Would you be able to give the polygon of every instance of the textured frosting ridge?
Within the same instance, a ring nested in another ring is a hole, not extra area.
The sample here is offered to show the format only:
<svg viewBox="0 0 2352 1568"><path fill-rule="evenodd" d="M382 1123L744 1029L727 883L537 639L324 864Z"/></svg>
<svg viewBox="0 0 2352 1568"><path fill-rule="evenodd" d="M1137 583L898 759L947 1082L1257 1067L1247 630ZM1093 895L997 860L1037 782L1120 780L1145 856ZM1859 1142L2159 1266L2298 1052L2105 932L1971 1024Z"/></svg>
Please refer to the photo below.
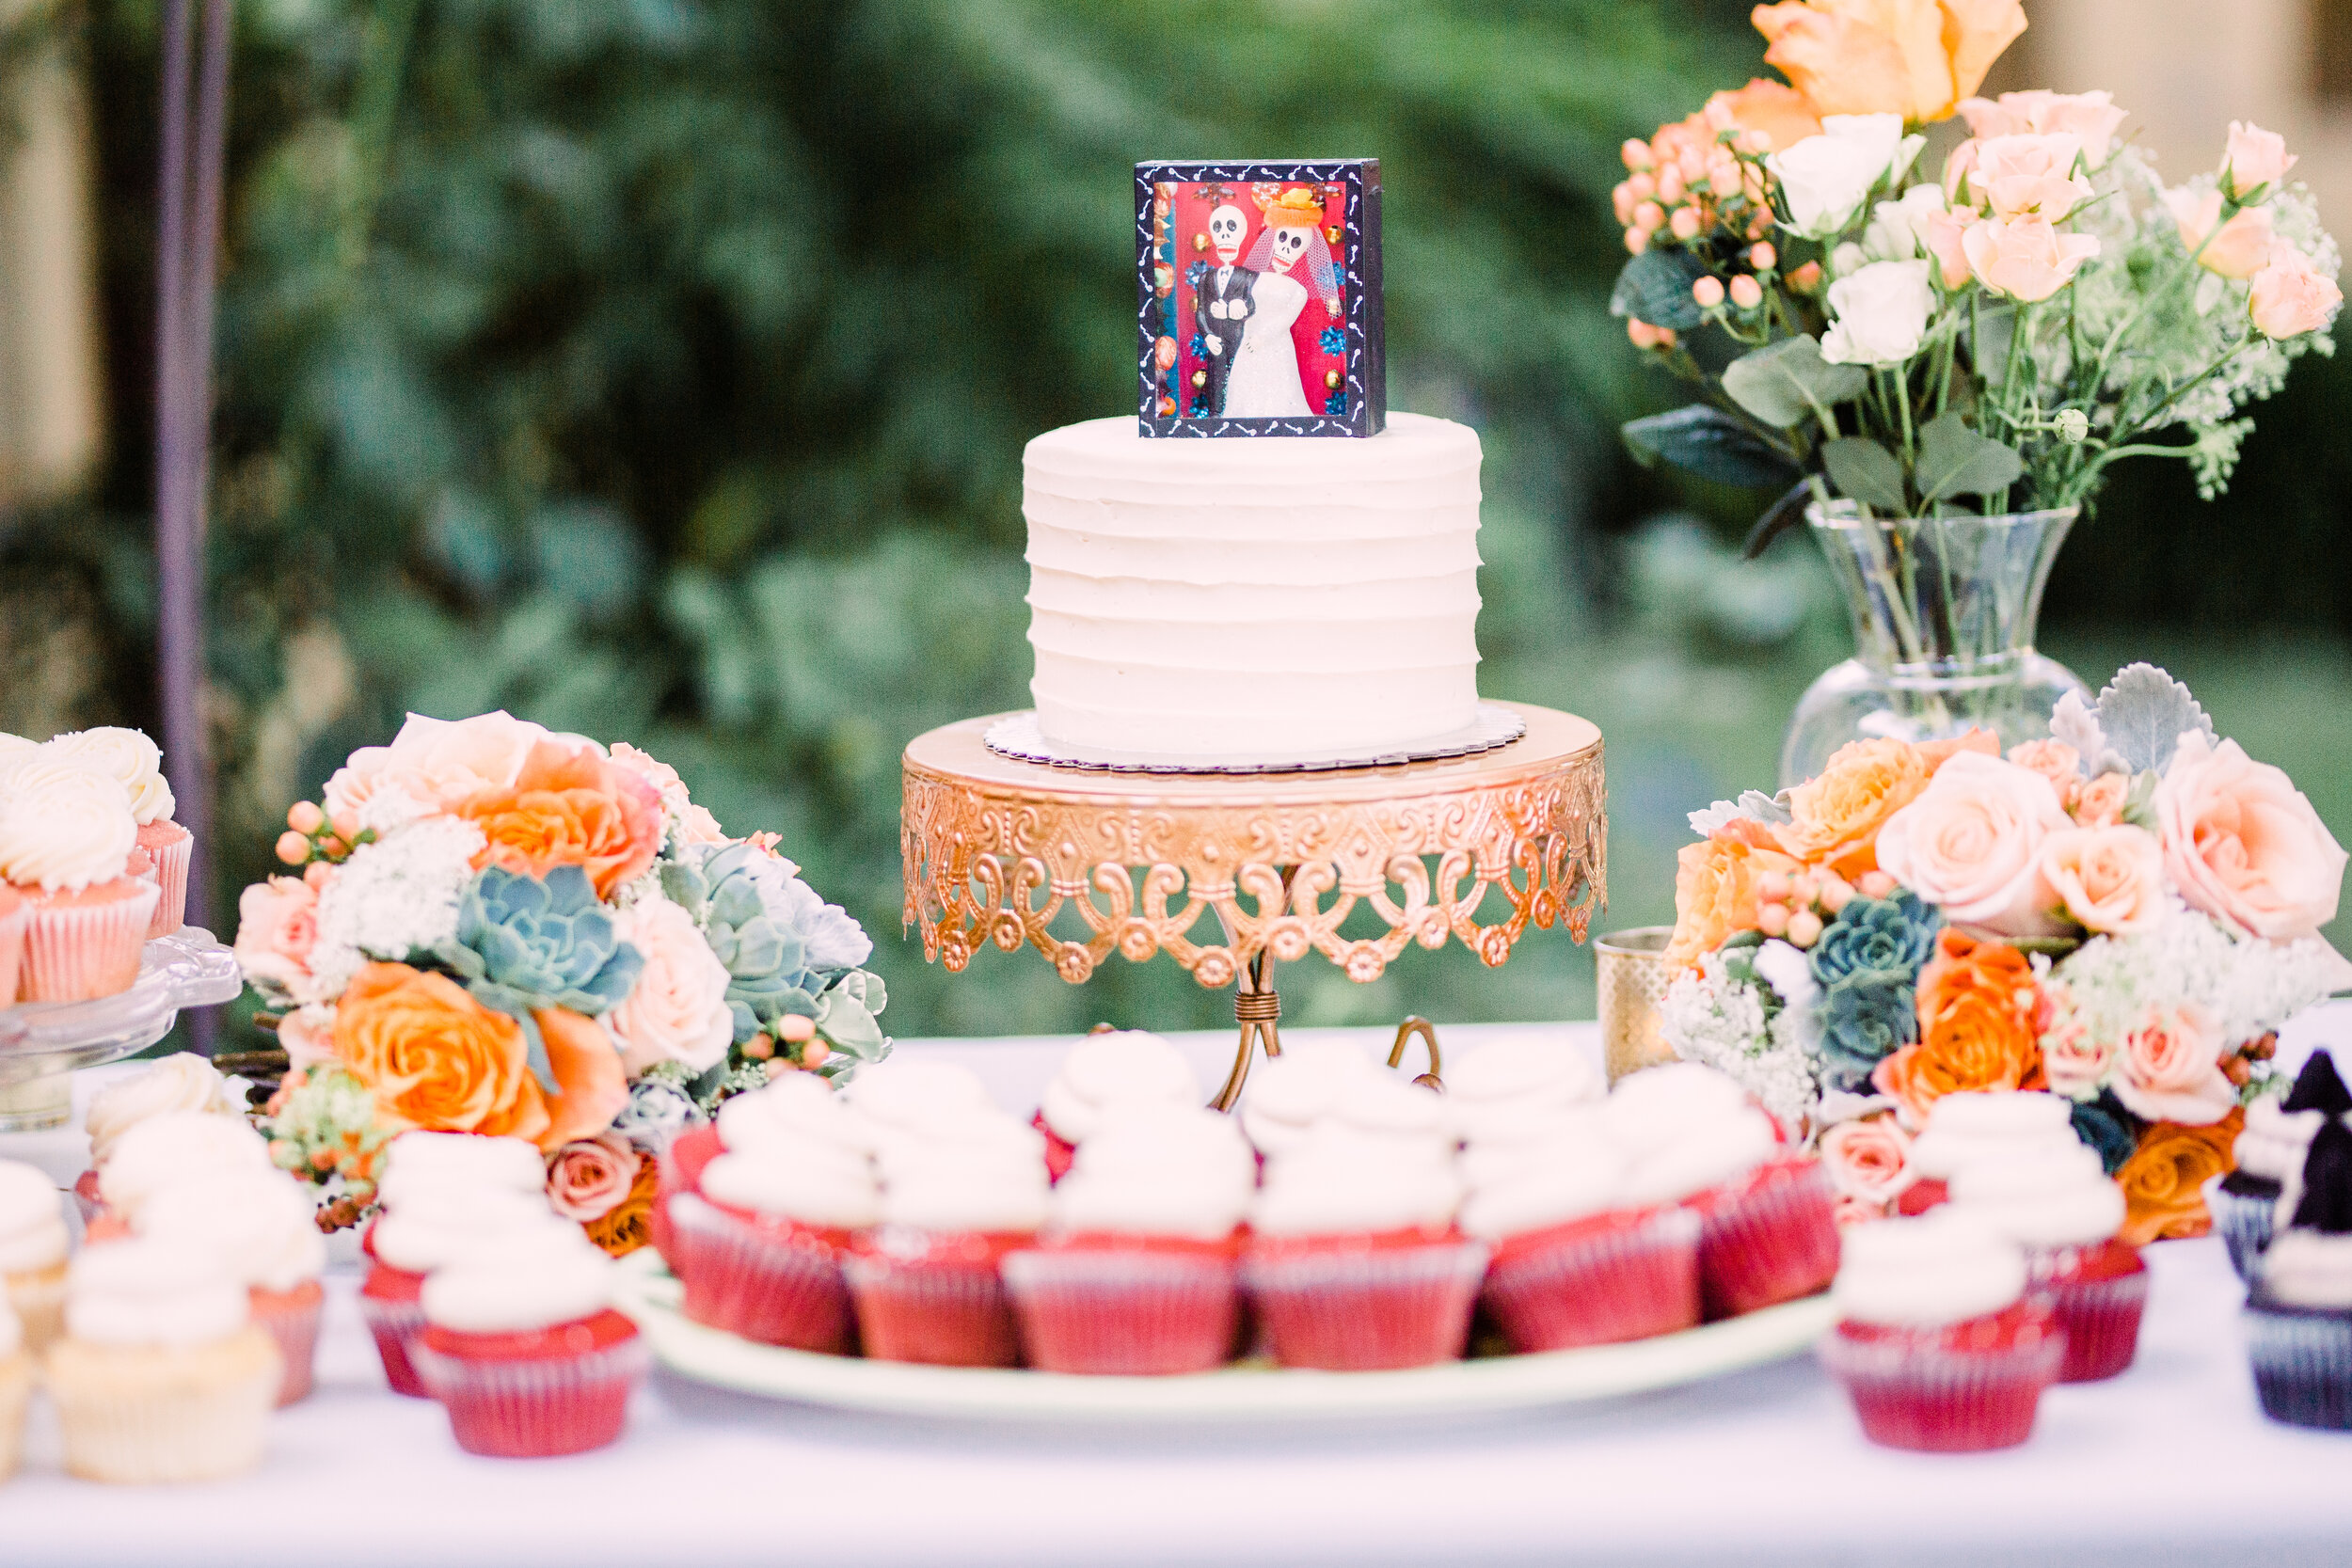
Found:
<svg viewBox="0 0 2352 1568"><path fill-rule="evenodd" d="M64 1217L62 1195L49 1177L36 1166L18 1162L0 1160L0 1275L40 1272L66 1260L71 1237Z"/></svg>
<svg viewBox="0 0 2352 1568"><path fill-rule="evenodd" d="M160 748L149 736L135 729L103 726L57 736L42 749L85 768L109 775L124 785L136 822L141 825L171 818L175 806L174 795L163 774Z"/></svg>
<svg viewBox="0 0 2352 1568"><path fill-rule="evenodd" d="M1745 1092L1727 1076L1696 1063L1676 1063L1645 1069L1622 1080L1601 1103L1603 1132L1628 1162L1619 1200L1629 1207L1672 1202L1711 1188L1772 1158L1779 1145L1772 1119L1748 1101Z"/></svg>
<svg viewBox="0 0 2352 1568"><path fill-rule="evenodd" d="M1460 729L1475 716L1479 450L1475 432L1441 420L1397 413L1383 435L1357 441L1282 436L1232 441L1143 438L1129 417L1089 421L1039 436L1025 448L1024 510L1028 525L1033 692L1041 729L1050 739L1089 750L1270 760L1392 748Z"/></svg>
<svg viewBox="0 0 2352 1568"><path fill-rule="evenodd" d="M2126 1205L2122 1187L2106 1176L2096 1152L2077 1143L2071 1150L2053 1148L2009 1158L1977 1161L1963 1166L1949 1180L1950 1198L1955 1211L2021 1245L2039 1248L2086 1245L2116 1235L2123 1224Z"/></svg>
<svg viewBox="0 0 2352 1568"><path fill-rule="evenodd" d="M224 1076L203 1057L185 1052L167 1055L129 1075L107 1084L93 1096L84 1118L93 1166L103 1166L123 1133L137 1123L166 1112L187 1111L239 1117L243 1110Z"/></svg>
<svg viewBox="0 0 2352 1568"><path fill-rule="evenodd" d="M183 1242L140 1236L87 1249L75 1259L68 1273L65 1316L68 1333L73 1339L102 1344L175 1347L215 1342L234 1336L249 1318L247 1289L218 1260Z"/></svg>
<svg viewBox="0 0 2352 1568"><path fill-rule="evenodd" d="M155 1194L139 1211L135 1227L138 1234L185 1243L216 1259L240 1282L271 1292L286 1292L321 1275L326 1263L326 1243L317 1227L314 1206L289 1176L241 1174L213 1177Z"/></svg>
<svg viewBox="0 0 2352 1568"><path fill-rule="evenodd" d="M375 1258L391 1269L422 1275L473 1256L529 1247L548 1233L564 1231L580 1234L578 1227L555 1214L542 1194L534 1197L496 1187L449 1185L413 1190L379 1218L370 1235Z"/></svg>
<svg viewBox="0 0 2352 1568"><path fill-rule="evenodd" d="M108 1206L135 1223L141 1206L157 1194L215 1177L247 1175L283 1177L270 1159L266 1141L241 1118L199 1111L175 1110L153 1115L126 1129L116 1141L111 1155L99 1174L100 1193Z"/></svg>
<svg viewBox="0 0 2352 1568"><path fill-rule="evenodd" d="M10 768L0 784L0 875L13 884L50 891L76 890L123 875L138 832L129 793L117 778L72 764L52 763L44 752Z"/></svg>
<svg viewBox="0 0 2352 1568"><path fill-rule="evenodd" d="M1840 1267L1833 1287L1833 1298L1847 1320L1891 1326L1932 1328L1997 1312L2021 1298L2028 1277L2023 1251L2017 1244L1975 1222L1938 1211L1919 1218L1880 1220L1851 1227L1843 1233Z"/></svg>
<svg viewBox="0 0 2352 1568"><path fill-rule="evenodd" d="M796 1148L764 1144L757 1152L731 1151L712 1159L701 1174L701 1191L713 1202L811 1225L850 1230L871 1226L880 1216L877 1185L870 1164L863 1154L814 1142Z"/></svg>
<svg viewBox="0 0 2352 1568"><path fill-rule="evenodd" d="M1464 1196L1462 1180L1448 1146L1437 1140L1372 1135L1341 1125L1325 1125L1267 1164L1264 1183L1251 1211L1251 1225L1265 1235L1285 1236L1372 1233L1414 1227L1436 1228L1450 1226Z"/></svg>
<svg viewBox="0 0 2352 1568"><path fill-rule="evenodd" d="M612 1285L612 1260L573 1226L564 1226L526 1250L472 1255L431 1275L422 1288L421 1305L427 1323L462 1333L522 1333L590 1318L608 1307Z"/></svg>
<svg viewBox="0 0 2352 1568"><path fill-rule="evenodd" d="M1082 1037L1067 1053L1042 1096L1041 1112L1052 1132L1073 1145L1083 1144L1118 1107L1132 1103L1181 1106L1199 1104L1202 1090L1190 1062L1164 1037L1143 1031L1114 1031Z"/></svg>
<svg viewBox="0 0 2352 1568"><path fill-rule="evenodd" d="M494 1187L519 1194L543 1194L547 1181L545 1158L533 1144L522 1139L463 1133L414 1131L402 1133L388 1145L388 1164L379 1180L379 1200L388 1208L399 1208L413 1192L454 1185Z"/></svg>
<svg viewBox="0 0 2352 1568"><path fill-rule="evenodd" d="M1256 1181L1256 1163L1248 1143L1230 1117L1194 1106L1165 1106L1130 1102L1115 1110L1079 1148L1071 1171L1053 1192L1052 1217L1061 1229L1216 1240L1231 1234L1249 1209Z"/></svg>
<svg viewBox="0 0 2352 1568"><path fill-rule="evenodd" d="M2073 1130L2071 1102L2056 1095L2038 1091L1962 1091L1941 1097L1931 1110L1928 1123L1913 1147L1912 1166L1923 1177L1948 1180L1965 1167L1979 1163L2009 1161L2041 1153L2062 1158L2067 1149L2089 1149Z"/></svg>

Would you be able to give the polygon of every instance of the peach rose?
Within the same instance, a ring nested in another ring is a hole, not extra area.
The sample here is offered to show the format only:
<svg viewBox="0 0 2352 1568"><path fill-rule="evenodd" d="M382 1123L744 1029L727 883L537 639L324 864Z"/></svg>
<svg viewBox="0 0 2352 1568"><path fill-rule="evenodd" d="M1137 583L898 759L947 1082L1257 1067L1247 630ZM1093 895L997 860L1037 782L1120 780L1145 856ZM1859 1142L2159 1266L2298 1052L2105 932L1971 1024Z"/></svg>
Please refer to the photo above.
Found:
<svg viewBox="0 0 2352 1568"><path fill-rule="evenodd" d="M2249 122L2232 121L2229 128L2221 180L2241 201L2280 184L2298 158L2287 152L2284 137Z"/></svg>
<svg viewBox="0 0 2352 1568"><path fill-rule="evenodd" d="M1979 727L1973 727L1962 735L1918 743L1917 748L1931 777L1954 756L1971 753L1998 758L2002 753L1997 734Z"/></svg>
<svg viewBox="0 0 2352 1568"><path fill-rule="evenodd" d="M2183 243L2204 267L2227 278L2249 278L2268 264L2274 244L2271 215L2268 207L2243 208L2216 232L2224 198L2217 189L2200 194L2183 187L2165 191L2164 201L2180 227Z"/></svg>
<svg viewBox="0 0 2352 1568"><path fill-rule="evenodd" d="M2072 95L2038 89L2002 93L1996 101L1970 97L1957 105L1958 113L1965 119L1974 137L1981 139L2022 134L2070 134L2078 138L2087 163L2094 169L2105 165L2127 113L2114 106L2111 95L2104 90Z"/></svg>
<svg viewBox="0 0 2352 1568"><path fill-rule="evenodd" d="M286 1051L291 1067L304 1069L330 1064L337 1059L334 1039L336 1009L332 1004L312 1004L293 1009L280 1018L277 1032L279 1044Z"/></svg>
<svg viewBox="0 0 2352 1568"><path fill-rule="evenodd" d="M2166 913L2163 846L2154 834L2136 826L2122 825L2099 828L2071 828L2052 832L2041 847L2039 871L2047 889L2071 918L2096 934L2126 935L2151 929Z"/></svg>
<svg viewBox="0 0 2352 1568"><path fill-rule="evenodd" d="M1947 919L1955 924L1981 927L2003 935L2027 935L2050 929L2038 876L2038 856L2047 834L2071 826L2046 777L2015 764L1969 751L1948 760L1916 799L1888 818L1878 838L1878 865L1929 902L1941 906Z"/></svg>
<svg viewBox="0 0 2352 1568"><path fill-rule="evenodd" d="M1948 927L1939 933L1936 955L1922 970L1916 986L1921 1038L1882 1061L1873 1071L1873 1086L1897 1100L1899 1115L1908 1128L1923 1127L1931 1107L1945 1094L1963 1090L2036 1088L2043 1085L2035 1022L2038 1000L2033 972L2025 955L2004 944L1985 942Z"/></svg>
<svg viewBox="0 0 2352 1568"><path fill-rule="evenodd" d="M700 1072L723 1060L734 1037L733 1012L725 995L731 978L689 913L675 902L659 897L642 900L628 911L622 937L644 956L644 966L634 990L603 1022L622 1046L624 1065L630 1074L639 1074L659 1062L675 1060Z"/></svg>
<svg viewBox="0 0 2352 1568"><path fill-rule="evenodd" d="M239 926L231 950L247 978L291 990L311 978L308 960L316 942L318 892L300 878L273 877L245 888L239 900Z"/></svg>
<svg viewBox="0 0 2352 1568"><path fill-rule="evenodd" d="M1924 124L1949 117L1959 100L1974 94L1995 58L2027 25L2020 0L1787 0L1756 7L1751 20L1770 42L1766 56L1821 114L1899 114L1908 121Z"/></svg>
<svg viewBox="0 0 2352 1568"><path fill-rule="evenodd" d="M541 1087L530 1069L526 1038L516 1020L485 1006L448 976L393 962L365 964L346 988L337 1008L334 1037L337 1056L372 1092L381 1118L389 1127L517 1136L536 1141L550 1123Z"/></svg>
<svg viewBox="0 0 2352 1568"><path fill-rule="evenodd" d="M2118 1099L2136 1116L2146 1121L2169 1121L2200 1127L2218 1121L2236 1105L2235 1090L2218 1065L2226 1050L2215 1017L2207 1006L2185 1001L2169 1008L2153 1011L2122 1044L2113 1085Z"/></svg>
<svg viewBox="0 0 2352 1568"><path fill-rule="evenodd" d="M1772 142L1767 151L1784 150L1801 140L1822 133L1818 114L1803 94L1783 83L1756 77L1740 89L1720 91L1709 98L1702 113L1708 125L1716 131L1734 129L1763 133Z"/></svg>
<svg viewBox="0 0 2352 1568"><path fill-rule="evenodd" d="M2084 783L2069 808L2077 825L2085 827L2108 827L2121 822L2122 809L2128 798L2131 784L2129 774L2109 771Z"/></svg>
<svg viewBox="0 0 2352 1568"><path fill-rule="evenodd" d="M543 1148L559 1147L607 1128L628 1101L628 1079L614 1040L598 1022L561 1007L533 1010L532 1016L551 1073L560 1091L548 1098L548 1125L539 1136Z"/></svg>
<svg viewBox="0 0 2352 1568"><path fill-rule="evenodd" d="M1791 822L1774 828L1773 836L1784 852L1809 864L1821 864L1851 879L1878 867L1875 847L1880 830L1890 816L1917 797L1928 786L1928 770L1915 747L1898 739L1853 740L1830 756L1820 775L1796 786L1790 793Z"/></svg>
<svg viewBox="0 0 2352 1568"><path fill-rule="evenodd" d="M621 1134L608 1132L590 1139L566 1143L549 1160L547 1194L550 1205L559 1215L583 1224L604 1218L626 1200L634 1185L643 1158Z"/></svg>
<svg viewBox="0 0 2352 1568"><path fill-rule="evenodd" d="M2266 264L2254 276L2249 300L2249 314L2256 329L2272 340L2290 339L2326 327L2334 318L2344 298L2337 284L2317 272L2303 252L2281 241L2274 245Z"/></svg>
<svg viewBox="0 0 2352 1568"><path fill-rule="evenodd" d="M686 843L706 844L719 844L728 842L724 832L715 816L699 804L690 802L682 817L682 835Z"/></svg>
<svg viewBox="0 0 2352 1568"><path fill-rule="evenodd" d="M2057 224L2093 195L2090 183L2074 173L2083 152L2078 138L2062 133L2048 135L2021 134L1979 139L1969 179L1971 191L1980 194L1994 216L2005 220L2036 215Z"/></svg>
<svg viewBox="0 0 2352 1568"><path fill-rule="evenodd" d="M1759 900L1756 885L1760 878L1772 872L1794 874L1801 863L1773 849L1759 847L1733 834L1722 834L1684 847L1678 854L1676 888L1677 925L1662 959L1669 969L1691 967L1735 931L1755 928Z"/></svg>
<svg viewBox="0 0 2352 1568"><path fill-rule="evenodd" d="M1910 1164L1912 1139L1894 1116L1884 1115L1836 1123L1822 1132L1818 1151L1839 1195L1885 1208L1916 1180Z"/></svg>
<svg viewBox="0 0 2352 1568"><path fill-rule="evenodd" d="M2144 1246L2156 1240L2203 1236L2211 1229L2201 1189L2210 1179L2234 1169L2233 1146L2243 1123L2243 1111L2233 1110L2223 1119L2201 1127L2161 1122L2149 1128L2116 1176L2126 1199L2126 1218L2119 1238L2131 1246Z"/></svg>
<svg viewBox="0 0 2352 1568"><path fill-rule="evenodd" d="M1963 239L1971 220L1968 214L1945 211L1929 214L1920 237L1927 252L1935 264L1940 280L1947 290L1959 290L1973 277Z"/></svg>
<svg viewBox="0 0 2352 1568"><path fill-rule="evenodd" d="M2153 807L2164 847L2166 871L2187 903L2246 934L2280 942L2312 935L2336 916L2346 855L2313 809L2280 768L2250 760L2233 739L2214 746L2200 733L2185 735L2154 792Z"/></svg>
<svg viewBox="0 0 2352 1568"><path fill-rule="evenodd" d="M2053 738L2042 738L2021 743L2008 752L2008 760L2043 776L2059 795L2062 804L2071 800L2081 784L2079 753L2072 746Z"/></svg>
<svg viewBox="0 0 2352 1568"><path fill-rule="evenodd" d="M2029 303L2046 300L2071 282L2082 264L2100 254L2100 241L2092 235L2060 232L2045 216L2027 216L2011 219L1994 217L1973 224L1963 233L1962 245L1974 276L1989 292Z"/></svg>
<svg viewBox="0 0 2352 1568"><path fill-rule="evenodd" d="M2069 1022L2043 1031L2039 1040L2042 1068L2049 1089L2070 1099L2087 1100L2094 1097L2107 1075L2115 1055L2112 1043L2093 1038L2088 1028Z"/></svg>
<svg viewBox="0 0 2352 1568"><path fill-rule="evenodd" d="M538 877L556 864L582 865L601 898L609 898L615 888L645 872L660 850L662 833L661 800L651 784L629 768L612 764L588 746L569 747L552 737L535 744L509 786L484 791L468 799L458 811L482 828L488 842L476 862Z"/></svg>

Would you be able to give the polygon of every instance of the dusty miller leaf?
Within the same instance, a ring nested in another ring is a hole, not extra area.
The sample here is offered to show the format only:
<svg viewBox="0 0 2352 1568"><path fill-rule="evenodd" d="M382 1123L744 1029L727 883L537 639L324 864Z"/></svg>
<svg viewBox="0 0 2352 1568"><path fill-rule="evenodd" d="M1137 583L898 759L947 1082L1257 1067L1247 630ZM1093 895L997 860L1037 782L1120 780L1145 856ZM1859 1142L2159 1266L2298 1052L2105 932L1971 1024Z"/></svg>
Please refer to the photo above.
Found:
<svg viewBox="0 0 2352 1568"><path fill-rule="evenodd" d="M2085 773L2094 777L2106 771L2128 771L2127 764L2109 746L2097 715L2079 691L2068 691L2053 708L2050 726L2053 737L2075 750Z"/></svg>
<svg viewBox="0 0 2352 1568"><path fill-rule="evenodd" d="M2186 687L2157 667L2142 662L2125 667L2101 693L2098 702L2099 725L2107 741L2133 772L2160 772L2171 762L2180 737L2190 731L2201 732L2210 743L2218 740L2213 724Z"/></svg>
<svg viewBox="0 0 2352 1568"><path fill-rule="evenodd" d="M1732 821L1745 819L1772 825L1785 824L1794 819L1785 792L1779 796L1769 796L1756 790L1742 792L1738 801L1717 800L1706 809L1690 813L1688 818L1692 831L1702 837L1709 837Z"/></svg>

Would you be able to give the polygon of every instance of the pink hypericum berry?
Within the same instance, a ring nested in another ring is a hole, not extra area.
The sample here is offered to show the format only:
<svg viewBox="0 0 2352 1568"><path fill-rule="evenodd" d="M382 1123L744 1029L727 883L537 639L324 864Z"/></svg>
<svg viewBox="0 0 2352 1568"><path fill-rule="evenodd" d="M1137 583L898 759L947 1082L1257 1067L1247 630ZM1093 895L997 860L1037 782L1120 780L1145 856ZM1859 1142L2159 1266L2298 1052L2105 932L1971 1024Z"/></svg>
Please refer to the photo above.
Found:
<svg viewBox="0 0 2352 1568"><path fill-rule="evenodd" d="M1629 138L1621 146L1621 156L1625 165L1629 170L1638 171L1645 170L1652 166L1654 161L1650 146L1638 138Z"/></svg>
<svg viewBox="0 0 2352 1568"><path fill-rule="evenodd" d="M1814 873L1799 873L1791 879L1791 898L1794 904L1800 907L1809 907L1820 897L1820 879Z"/></svg>
<svg viewBox="0 0 2352 1568"><path fill-rule="evenodd" d="M783 1040L791 1044L803 1044L814 1038L816 1032L814 1020L799 1015L786 1015L778 1023L778 1033Z"/></svg>
<svg viewBox="0 0 2352 1568"><path fill-rule="evenodd" d="M1712 276L1699 277L1693 282L1692 290L1693 301L1703 309L1710 309L1723 305L1725 295L1725 290L1722 280Z"/></svg>
<svg viewBox="0 0 2352 1568"><path fill-rule="evenodd" d="M1788 924L1787 938L1790 944L1800 949L1808 949L1820 940L1823 926L1820 916L1810 910L1800 910L1790 916Z"/></svg>
<svg viewBox="0 0 2352 1568"><path fill-rule="evenodd" d="M310 858L310 842L303 833L290 830L279 836L275 847L276 855L288 865L301 865Z"/></svg>
<svg viewBox="0 0 2352 1568"><path fill-rule="evenodd" d="M1875 869L1863 875L1857 879L1856 888L1864 896L1876 900L1882 900L1890 897L1898 888L1896 879L1886 871Z"/></svg>
<svg viewBox="0 0 2352 1568"><path fill-rule="evenodd" d="M1772 902L1784 902L1789 897L1791 890L1791 878L1787 872L1772 871L1765 873L1758 878L1756 886L1759 899Z"/></svg>
<svg viewBox="0 0 2352 1568"><path fill-rule="evenodd" d="M1750 248L1747 258L1750 265L1759 272L1768 272L1773 270L1777 263L1778 259L1775 247L1768 242L1759 242Z"/></svg>
<svg viewBox="0 0 2352 1568"><path fill-rule="evenodd" d="M1734 306L1743 310L1755 309L1762 303L1763 293L1761 286L1754 276L1742 274L1733 278L1729 286L1729 296Z"/></svg>
<svg viewBox="0 0 2352 1568"><path fill-rule="evenodd" d="M1677 239L1688 241L1696 237L1700 230L1701 223L1699 213L1695 207L1686 205L1676 210L1669 221L1670 230Z"/></svg>
<svg viewBox="0 0 2352 1568"><path fill-rule="evenodd" d="M294 832L307 836L316 832L326 820L325 814L316 803L302 800L290 807L287 814L288 827Z"/></svg>
<svg viewBox="0 0 2352 1568"><path fill-rule="evenodd" d="M1790 911L1779 902L1767 902L1760 905L1757 913L1757 928L1769 937L1782 937L1788 930L1791 919Z"/></svg>
<svg viewBox="0 0 2352 1568"><path fill-rule="evenodd" d="M1823 873L1818 900L1820 907L1835 916L1855 896L1855 889L1842 879L1829 873Z"/></svg>

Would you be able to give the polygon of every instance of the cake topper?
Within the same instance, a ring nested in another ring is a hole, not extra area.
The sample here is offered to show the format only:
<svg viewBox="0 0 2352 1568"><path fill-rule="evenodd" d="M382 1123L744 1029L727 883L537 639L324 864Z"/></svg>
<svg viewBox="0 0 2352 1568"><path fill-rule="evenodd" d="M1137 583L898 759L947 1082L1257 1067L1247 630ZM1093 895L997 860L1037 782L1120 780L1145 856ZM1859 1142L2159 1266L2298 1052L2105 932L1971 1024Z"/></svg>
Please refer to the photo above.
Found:
<svg viewBox="0 0 2352 1568"><path fill-rule="evenodd" d="M1377 160L1289 163L1145 163L1135 166L1138 261L1140 430L1146 436L1372 436L1383 429L1386 418Z"/></svg>

